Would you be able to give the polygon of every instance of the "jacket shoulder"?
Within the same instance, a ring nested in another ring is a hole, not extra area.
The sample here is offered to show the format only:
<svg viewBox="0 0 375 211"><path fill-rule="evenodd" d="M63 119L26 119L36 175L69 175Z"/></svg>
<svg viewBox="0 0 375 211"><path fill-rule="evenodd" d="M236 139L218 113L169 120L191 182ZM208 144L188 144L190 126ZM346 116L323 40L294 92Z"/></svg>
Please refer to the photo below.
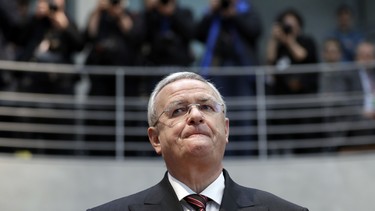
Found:
<svg viewBox="0 0 375 211"><path fill-rule="evenodd" d="M268 207L269 211L283 211L281 210L290 211L308 211L308 209L293 203L273 194L266 191L261 190L252 188L250 188L239 186L239 189L244 193L240 194L245 197L249 197L248 199L253 201L255 204L260 205L266 207Z"/></svg>
<svg viewBox="0 0 375 211"><path fill-rule="evenodd" d="M240 207L246 207L253 208L251 207L260 208L264 208L269 211L307 211L307 209L293 203L273 194L266 191L261 190L253 188L247 187L242 186L233 181L226 170L224 170L224 174L226 181L226 186L225 188L223 202L230 206L232 199Z"/></svg>
<svg viewBox="0 0 375 211"><path fill-rule="evenodd" d="M106 203L88 210L89 211L114 211L137 210L150 210L154 211L163 210L178 210L179 206L179 202L174 192L172 187L169 182L167 177L167 173L165 173L164 178L157 184L149 188L134 194L117 199Z"/></svg>
<svg viewBox="0 0 375 211"><path fill-rule="evenodd" d="M120 198L114 200L98 206L87 210L88 211L122 211L127 210L130 205L137 204L143 204L146 198L149 194L157 189L157 185L147 189L131 195Z"/></svg>

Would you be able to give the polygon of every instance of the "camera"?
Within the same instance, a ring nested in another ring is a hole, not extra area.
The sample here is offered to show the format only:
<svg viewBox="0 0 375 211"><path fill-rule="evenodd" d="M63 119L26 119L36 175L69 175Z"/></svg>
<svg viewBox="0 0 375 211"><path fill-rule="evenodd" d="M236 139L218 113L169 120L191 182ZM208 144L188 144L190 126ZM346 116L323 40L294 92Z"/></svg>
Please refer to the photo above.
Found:
<svg viewBox="0 0 375 211"><path fill-rule="evenodd" d="M120 0L110 0L110 3L113 5L118 5L120 2Z"/></svg>
<svg viewBox="0 0 375 211"><path fill-rule="evenodd" d="M224 10L230 7L231 5L231 0L220 0L220 9Z"/></svg>
<svg viewBox="0 0 375 211"><path fill-rule="evenodd" d="M170 0L160 0L160 3L164 5L168 4Z"/></svg>
<svg viewBox="0 0 375 211"><path fill-rule="evenodd" d="M285 34L291 34L292 32L292 26L288 24L284 23L282 23L280 24L282 29Z"/></svg>
<svg viewBox="0 0 375 211"><path fill-rule="evenodd" d="M48 2L49 10L52 12L56 12L58 9L58 7L54 0L49 0Z"/></svg>

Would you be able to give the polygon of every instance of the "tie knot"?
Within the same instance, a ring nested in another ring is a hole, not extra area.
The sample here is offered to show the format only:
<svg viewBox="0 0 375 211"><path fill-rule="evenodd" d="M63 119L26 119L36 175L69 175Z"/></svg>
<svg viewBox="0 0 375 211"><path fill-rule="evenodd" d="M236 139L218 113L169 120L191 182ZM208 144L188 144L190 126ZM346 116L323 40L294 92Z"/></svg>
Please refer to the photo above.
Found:
<svg viewBox="0 0 375 211"><path fill-rule="evenodd" d="M205 211L207 200L208 202L208 197L205 196L200 194L193 194L185 197L186 202L187 202L194 208L198 211Z"/></svg>

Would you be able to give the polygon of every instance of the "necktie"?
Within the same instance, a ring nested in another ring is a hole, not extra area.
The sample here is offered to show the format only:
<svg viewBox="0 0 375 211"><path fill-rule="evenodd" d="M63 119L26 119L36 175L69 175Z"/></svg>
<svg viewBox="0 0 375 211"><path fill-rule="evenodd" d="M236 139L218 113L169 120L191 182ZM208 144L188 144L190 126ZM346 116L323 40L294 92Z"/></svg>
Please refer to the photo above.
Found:
<svg viewBox="0 0 375 211"><path fill-rule="evenodd" d="M200 194L193 194L186 197L185 196L185 201L189 203L196 211L205 211L207 200L208 202L208 197L205 196Z"/></svg>
<svg viewBox="0 0 375 211"><path fill-rule="evenodd" d="M372 93L375 94L375 72L374 70L370 70L368 73L368 77L370 82Z"/></svg>

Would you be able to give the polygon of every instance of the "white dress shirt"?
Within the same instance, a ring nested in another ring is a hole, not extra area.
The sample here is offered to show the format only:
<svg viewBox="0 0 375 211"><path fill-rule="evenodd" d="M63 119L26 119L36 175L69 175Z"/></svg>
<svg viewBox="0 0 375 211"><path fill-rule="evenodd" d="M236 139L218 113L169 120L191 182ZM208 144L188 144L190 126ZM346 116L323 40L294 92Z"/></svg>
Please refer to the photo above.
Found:
<svg viewBox="0 0 375 211"><path fill-rule="evenodd" d="M207 204L206 207L206 211L219 211L224 191L225 185L225 180L223 174L224 173L221 173L218 178L199 194L205 195L211 199ZM168 173L168 178L178 198L178 199L181 203L184 211L192 211L196 210L192 208L188 203L183 200L184 198L185 197L192 194L197 194L187 186L178 180Z"/></svg>
<svg viewBox="0 0 375 211"><path fill-rule="evenodd" d="M375 112L375 95L374 91L375 87L373 87L373 85L371 81L371 78L366 70L362 68L359 72L363 89L364 91L364 108L365 112Z"/></svg>

